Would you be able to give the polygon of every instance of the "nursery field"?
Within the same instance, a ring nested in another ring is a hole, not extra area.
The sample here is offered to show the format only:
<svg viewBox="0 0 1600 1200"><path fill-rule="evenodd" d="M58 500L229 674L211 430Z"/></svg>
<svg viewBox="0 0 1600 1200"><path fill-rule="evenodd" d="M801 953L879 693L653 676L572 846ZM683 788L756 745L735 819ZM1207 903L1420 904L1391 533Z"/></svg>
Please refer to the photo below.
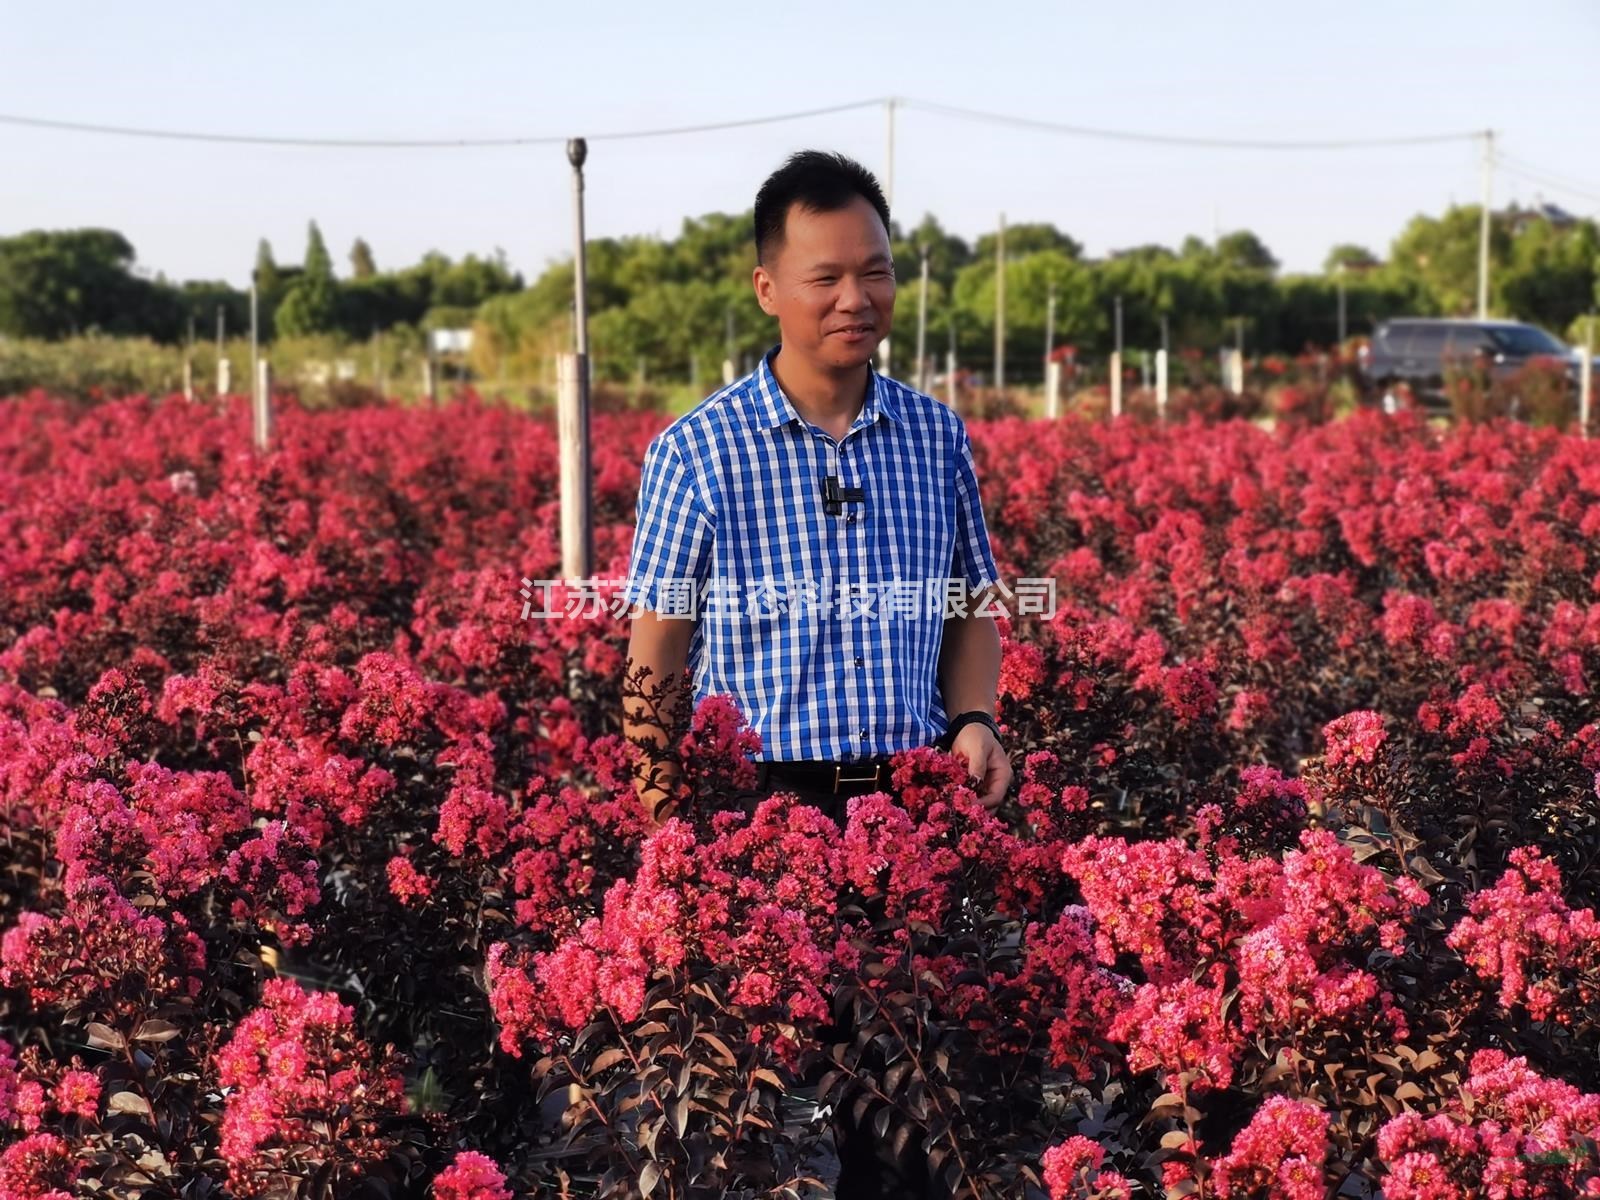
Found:
<svg viewBox="0 0 1600 1200"><path fill-rule="evenodd" d="M943 1194L980 1199L1600 1197L1600 718L1600 445L1552 429L1494 422L1441 429L1411 412L1264 428L1240 419L970 420L984 505L1002 578L1054 577L1055 612L1004 619L1000 714L1018 785L993 815L978 806L957 761L932 749L901 755L891 789L854 801L842 825L782 794L742 808L753 742L729 704L708 700L677 743L685 792L677 817L649 827L634 800L620 718L627 616L524 619L521 580L560 577L555 424L465 397L446 407L282 408L272 453L252 451L247 408L132 397L88 405L37 393L7 399L0 427L0 1200L84 1197L656 1198L826 1196L828 1119L807 1119L817 1101L920 1148ZM662 416L610 412L594 418L595 575L626 576L641 458Z"/></svg>

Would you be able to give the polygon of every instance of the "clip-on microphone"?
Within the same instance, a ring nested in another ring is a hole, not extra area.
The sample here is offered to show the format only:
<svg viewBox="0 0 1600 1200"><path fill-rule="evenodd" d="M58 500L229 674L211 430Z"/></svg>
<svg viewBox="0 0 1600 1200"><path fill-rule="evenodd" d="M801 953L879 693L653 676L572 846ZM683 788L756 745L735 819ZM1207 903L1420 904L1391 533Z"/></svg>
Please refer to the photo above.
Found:
<svg viewBox="0 0 1600 1200"><path fill-rule="evenodd" d="M822 491L827 515L837 516L841 514L843 503L865 503L864 490L860 487L841 488L839 477L830 474L824 477Z"/></svg>

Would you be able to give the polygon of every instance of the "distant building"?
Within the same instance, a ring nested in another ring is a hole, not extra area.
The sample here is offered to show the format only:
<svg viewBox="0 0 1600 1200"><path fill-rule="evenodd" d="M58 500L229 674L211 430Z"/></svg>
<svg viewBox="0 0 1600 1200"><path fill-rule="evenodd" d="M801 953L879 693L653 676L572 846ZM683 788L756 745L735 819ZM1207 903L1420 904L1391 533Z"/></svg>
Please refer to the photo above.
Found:
<svg viewBox="0 0 1600 1200"><path fill-rule="evenodd" d="M1497 214L1497 218L1504 223L1514 236L1522 234L1530 224L1541 221L1546 222L1556 229L1564 229L1576 225L1578 218L1561 207L1538 198L1532 207L1523 208L1515 204Z"/></svg>

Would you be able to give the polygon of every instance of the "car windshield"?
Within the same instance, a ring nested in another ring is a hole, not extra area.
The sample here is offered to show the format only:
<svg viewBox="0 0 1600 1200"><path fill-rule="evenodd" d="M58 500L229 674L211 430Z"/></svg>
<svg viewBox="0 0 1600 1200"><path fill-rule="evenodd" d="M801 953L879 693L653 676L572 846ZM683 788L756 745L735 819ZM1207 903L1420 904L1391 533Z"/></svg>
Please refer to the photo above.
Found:
<svg viewBox="0 0 1600 1200"><path fill-rule="evenodd" d="M1518 356L1541 355L1545 354L1564 355L1567 351L1566 346L1540 328L1532 326L1519 325L1491 328L1490 333L1498 349L1506 353Z"/></svg>

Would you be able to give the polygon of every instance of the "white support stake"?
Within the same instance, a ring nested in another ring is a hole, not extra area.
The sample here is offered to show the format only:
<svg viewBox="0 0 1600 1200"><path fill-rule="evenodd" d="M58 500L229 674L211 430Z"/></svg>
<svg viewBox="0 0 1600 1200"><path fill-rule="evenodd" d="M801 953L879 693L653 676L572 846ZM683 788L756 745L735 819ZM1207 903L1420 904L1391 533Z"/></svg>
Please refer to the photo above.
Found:
<svg viewBox="0 0 1600 1200"><path fill-rule="evenodd" d="M1053 421L1060 418L1060 399L1062 366L1059 361L1051 361L1046 363L1046 417Z"/></svg>
<svg viewBox="0 0 1600 1200"><path fill-rule="evenodd" d="M1592 410L1592 400L1594 377L1594 361L1591 349L1586 345L1579 348L1580 380L1580 393L1579 416L1581 435L1586 438L1589 436L1589 427Z"/></svg>
<svg viewBox="0 0 1600 1200"><path fill-rule="evenodd" d="M1120 352L1113 352L1110 358L1109 374L1110 384L1110 414L1113 419L1119 418L1122 414L1122 356Z"/></svg>
<svg viewBox="0 0 1600 1200"><path fill-rule="evenodd" d="M1169 396L1169 355L1166 349L1156 351L1155 360L1156 400L1158 420L1165 422Z"/></svg>
<svg viewBox="0 0 1600 1200"><path fill-rule="evenodd" d="M255 449L263 453L270 449L273 435L273 418L271 396L271 366L265 358L258 362L256 393L253 399L253 428Z"/></svg>

